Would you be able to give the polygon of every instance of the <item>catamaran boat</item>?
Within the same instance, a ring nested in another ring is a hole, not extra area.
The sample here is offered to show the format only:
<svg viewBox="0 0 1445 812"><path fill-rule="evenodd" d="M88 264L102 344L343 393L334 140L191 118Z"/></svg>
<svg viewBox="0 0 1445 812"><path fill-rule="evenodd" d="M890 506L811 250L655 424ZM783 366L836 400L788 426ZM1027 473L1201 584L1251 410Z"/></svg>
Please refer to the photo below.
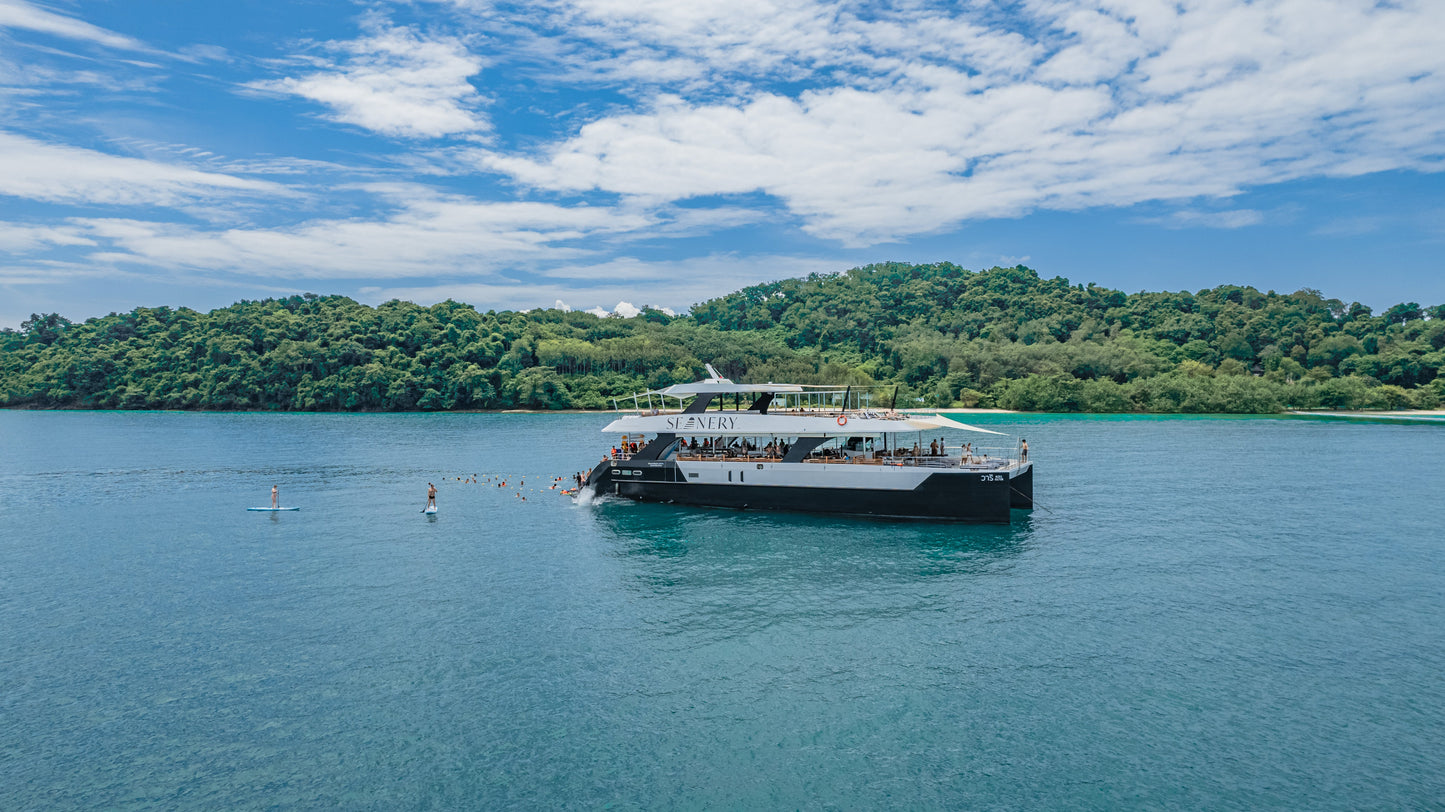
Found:
<svg viewBox="0 0 1445 812"><path fill-rule="evenodd" d="M708 379L633 395L631 409L617 408L623 414L602 430L621 437L586 476L581 490L642 501L746 509L773 509L869 516L1007 523L1014 509L1032 510L1032 465L1022 444L1007 434L971 426L940 415L924 415L872 407L870 392L782 383L736 384L707 364ZM675 409L667 409L669 398L678 401Z"/></svg>

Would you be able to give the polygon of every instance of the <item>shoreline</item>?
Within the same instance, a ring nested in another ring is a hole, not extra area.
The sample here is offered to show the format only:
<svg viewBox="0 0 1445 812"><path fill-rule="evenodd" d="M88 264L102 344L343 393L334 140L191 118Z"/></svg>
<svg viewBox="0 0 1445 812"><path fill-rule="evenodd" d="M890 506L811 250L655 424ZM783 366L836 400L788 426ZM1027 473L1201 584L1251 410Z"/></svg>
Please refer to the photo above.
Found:
<svg viewBox="0 0 1445 812"><path fill-rule="evenodd" d="M1388 410L1370 411L1354 410L1332 411L1306 410L1291 410L1286 413L1293 416L1327 418L1336 418L1414 420L1423 420L1434 422L1445 418L1445 410L1437 409L1433 410Z"/></svg>

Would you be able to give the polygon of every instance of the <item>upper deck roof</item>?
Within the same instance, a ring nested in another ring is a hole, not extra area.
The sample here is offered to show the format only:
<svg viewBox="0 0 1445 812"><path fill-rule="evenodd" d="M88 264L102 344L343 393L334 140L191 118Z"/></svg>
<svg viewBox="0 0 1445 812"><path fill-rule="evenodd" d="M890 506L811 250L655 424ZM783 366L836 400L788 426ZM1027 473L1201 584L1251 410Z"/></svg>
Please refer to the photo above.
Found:
<svg viewBox="0 0 1445 812"><path fill-rule="evenodd" d="M654 409L622 417L607 425L602 431L616 433L671 433L720 436L870 436L909 431L928 431L946 428L999 435L1003 433L964 424L936 414L929 416L865 409L825 410L740 411L665 411ZM834 389L830 387L777 383L739 384L721 376L714 367L707 363L708 378L687 384L679 384L633 396L634 403L641 396L660 395L678 399L680 405L683 398L719 394L787 394Z"/></svg>
<svg viewBox="0 0 1445 812"><path fill-rule="evenodd" d="M709 364L704 364L710 376L704 380L683 384L676 384L650 393L674 397L683 397L704 394L722 394L803 392L807 388L802 385L777 383L753 384L740 384L723 377Z"/></svg>
<svg viewBox="0 0 1445 812"><path fill-rule="evenodd" d="M616 433L668 433L704 436L875 436L889 433L951 429L998 435L1006 433L979 428L938 415L881 415L869 412L821 413L775 413L765 414L743 411L713 411L694 413L666 413L623 416L609 424L601 431Z"/></svg>

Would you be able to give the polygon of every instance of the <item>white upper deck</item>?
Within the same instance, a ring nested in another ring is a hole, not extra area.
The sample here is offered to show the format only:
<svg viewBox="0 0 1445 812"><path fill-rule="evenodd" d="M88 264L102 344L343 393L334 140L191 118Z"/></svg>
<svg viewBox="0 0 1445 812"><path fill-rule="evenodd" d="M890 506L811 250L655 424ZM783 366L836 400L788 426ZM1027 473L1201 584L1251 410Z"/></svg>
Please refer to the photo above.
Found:
<svg viewBox="0 0 1445 812"><path fill-rule="evenodd" d="M653 408L639 409L639 413L626 415L608 424L602 431L626 434L670 433L715 436L877 436L889 433L951 429L998 435L1005 433L975 427L938 415L907 414L878 409L853 409L823 406L819 408L791 407L783 404L791 394L801 401L810 390L817 394L837 394L837 388L775 383L755 384L738 384L719 375L711 365L706 365L711 377L701 381L673 386L633 396L634 403L640 403L637 398L654 396L678 399L679 408L675 410ZM776 406L765 413L741 410L717 410L686 413L681 408L682 398L726 394L771 394L782 397Z"/></svg>
<svg viewBox="0 0 1445 812"><path fill-rule="evenodd" d="M854 410L827 413L807 412L782 412L763 414L754 412L725 410L687 414L676 412L661 412L654 414L626 415L611 422L601 431L616 433L666 433L714 436L876 436L888 433L952 429L998 435L1005 434L969 425L939 415L883 414Z"/></svg>

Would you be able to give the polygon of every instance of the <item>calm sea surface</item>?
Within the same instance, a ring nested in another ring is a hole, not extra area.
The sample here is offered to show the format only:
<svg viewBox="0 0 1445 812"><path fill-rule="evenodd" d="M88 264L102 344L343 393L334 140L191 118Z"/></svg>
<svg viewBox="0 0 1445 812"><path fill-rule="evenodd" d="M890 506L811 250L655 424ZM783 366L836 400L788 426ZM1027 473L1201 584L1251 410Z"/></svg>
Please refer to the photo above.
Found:
<svg viewBox="0 0 1445 812"><path fill-rule="evenodd" d="M1027 436L1036 462L1036 509L1005 528L873 521L602 502L586 508L544 488L599 458L606 415L311 415L0 412L0 808L690 808L1417 809L1445 807L1445 427L1269 419L1007 416L965 418ZM297 513L260 514L274 483ZM439 517L421 516L428 479L438 484Z"/></svg>

